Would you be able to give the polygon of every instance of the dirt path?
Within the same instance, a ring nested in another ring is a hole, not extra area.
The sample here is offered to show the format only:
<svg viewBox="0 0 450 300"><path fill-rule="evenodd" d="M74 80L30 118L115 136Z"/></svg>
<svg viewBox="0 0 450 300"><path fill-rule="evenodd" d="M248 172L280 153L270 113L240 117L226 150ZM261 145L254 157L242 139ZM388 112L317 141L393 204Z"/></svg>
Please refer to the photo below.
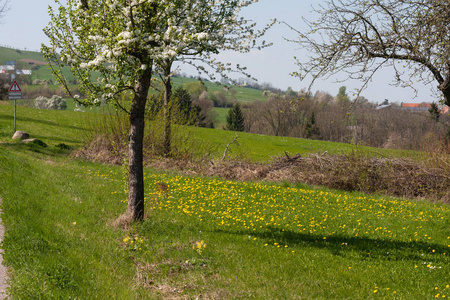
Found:
<svg viewBox="0 0 450 300"><path fill-rule="evenodd" d="M0 249L0 300L5 299L7 299L6 290L8 286L7 281L7 270L5 266L3 264L3 249ZM0 242L2 242L4 237L4 227L0 218ZM0 209L0 217L2 213ZM0 204L1 202L1 197L0 199Z"/></svg>

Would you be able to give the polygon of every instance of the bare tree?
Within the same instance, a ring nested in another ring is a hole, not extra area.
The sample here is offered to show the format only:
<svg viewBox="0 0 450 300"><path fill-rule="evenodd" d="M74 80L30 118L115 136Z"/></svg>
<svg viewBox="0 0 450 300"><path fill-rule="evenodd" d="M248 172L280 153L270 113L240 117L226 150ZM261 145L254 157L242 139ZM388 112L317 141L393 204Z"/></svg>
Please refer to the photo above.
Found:
<svg viewBox="0 0 450 300"><path fill-rule="evenodd" d="M308 49L311 55L306 61L298 59L299 71L295 74L303 80L308 74L313 77L312 84L317 78L333 75L339 72L346 72L349 78L362 80L363 84L361 90L370 82L375 72L384 66L391 66L395 71L395 83L400 86L409 86L414 89L414 80L421 81L426 84L437 81L439 90L442 94L445 104L450 105L450 1L444 0L328 0L325 5L314 10L321 15L317 21L306 21L309 27L308 32L301 32L292 27L300 36L295 42Z"/></svg>
<svg viewBox="0 0 450 300"><path fill-rule="evenodd" d="M3 20L3 17L5 12L8 10L9 10L8 3L9 5L9 0L0 0L0 24Z"/></svg>

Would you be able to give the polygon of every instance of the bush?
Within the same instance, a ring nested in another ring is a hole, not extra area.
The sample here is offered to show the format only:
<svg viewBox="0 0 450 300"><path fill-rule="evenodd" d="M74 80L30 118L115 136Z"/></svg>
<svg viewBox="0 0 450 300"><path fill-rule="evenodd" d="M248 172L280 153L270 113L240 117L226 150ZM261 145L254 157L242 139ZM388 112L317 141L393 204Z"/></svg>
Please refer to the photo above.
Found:
<svg viewBox="0 0 450 300"><path fill-rule="evenodd" d="M62 110L66 110L67 108L67 104L66 102L61 96L53 95L50 99L40 96L35 99L34 104L35 108L43 109Z"/></svg>
<svg viewBox="0 0 450 300"><path fill-rule="evenodd" d="M48 99L42 96L40 96L36 98L34 102L34 107L40 109L46 109L47 107L47 101Z"/></svg>
<svg viewBox="0 0 450 300"><path fill-rule="evenodd" d="M60 96L55 95L51 98L49 99L47 105L48 105L47 109L60 110L66 110L67 108L67 104L65 100Z"/></svg>

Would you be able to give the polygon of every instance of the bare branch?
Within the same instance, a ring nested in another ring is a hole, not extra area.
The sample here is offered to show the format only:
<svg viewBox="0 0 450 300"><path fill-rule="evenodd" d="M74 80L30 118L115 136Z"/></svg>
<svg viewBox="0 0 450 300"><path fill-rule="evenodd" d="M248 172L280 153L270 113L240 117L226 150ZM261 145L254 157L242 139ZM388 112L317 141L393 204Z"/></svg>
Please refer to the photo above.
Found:
<svg viewBox="0 0 450 300"><path fill-rule="evenodd" d="M308 32L301 32L287 25L299 35L298 39L292 41L307 49L310 54L306 59L297 59L299 70L293 74L303 80L308 75L312 76L311 85L319 78L333 75L344 72L349 78L362 80L362 90L368 85L374 73L378 71L382 65L389 65L394 67L396 75L394 79L398 85L414 87L412 77L427 84L434 80L439 83L439 88L446 103L450 105L450 35L450 3L446 0L400 0L396 1L380 0L327 0L327 5L314 10L321 15L317 21L305 21L309 28ZM405 79L395 66L395 62L401 62L411 78Z"/></svg>

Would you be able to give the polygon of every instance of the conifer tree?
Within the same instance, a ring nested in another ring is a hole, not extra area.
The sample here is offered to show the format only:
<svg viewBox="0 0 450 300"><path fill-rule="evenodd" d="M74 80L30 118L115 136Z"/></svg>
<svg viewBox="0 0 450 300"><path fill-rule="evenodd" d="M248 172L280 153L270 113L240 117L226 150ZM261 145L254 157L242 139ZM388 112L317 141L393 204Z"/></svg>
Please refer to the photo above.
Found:
<svg viewBox="0 0 450 300"><path fill-rule="evenodd" d="M239 103L235 103L232 109L229 110L227 117L227 123L226 128L227 130L236 131L244 131L244 116L240 107Z"/></svg>

